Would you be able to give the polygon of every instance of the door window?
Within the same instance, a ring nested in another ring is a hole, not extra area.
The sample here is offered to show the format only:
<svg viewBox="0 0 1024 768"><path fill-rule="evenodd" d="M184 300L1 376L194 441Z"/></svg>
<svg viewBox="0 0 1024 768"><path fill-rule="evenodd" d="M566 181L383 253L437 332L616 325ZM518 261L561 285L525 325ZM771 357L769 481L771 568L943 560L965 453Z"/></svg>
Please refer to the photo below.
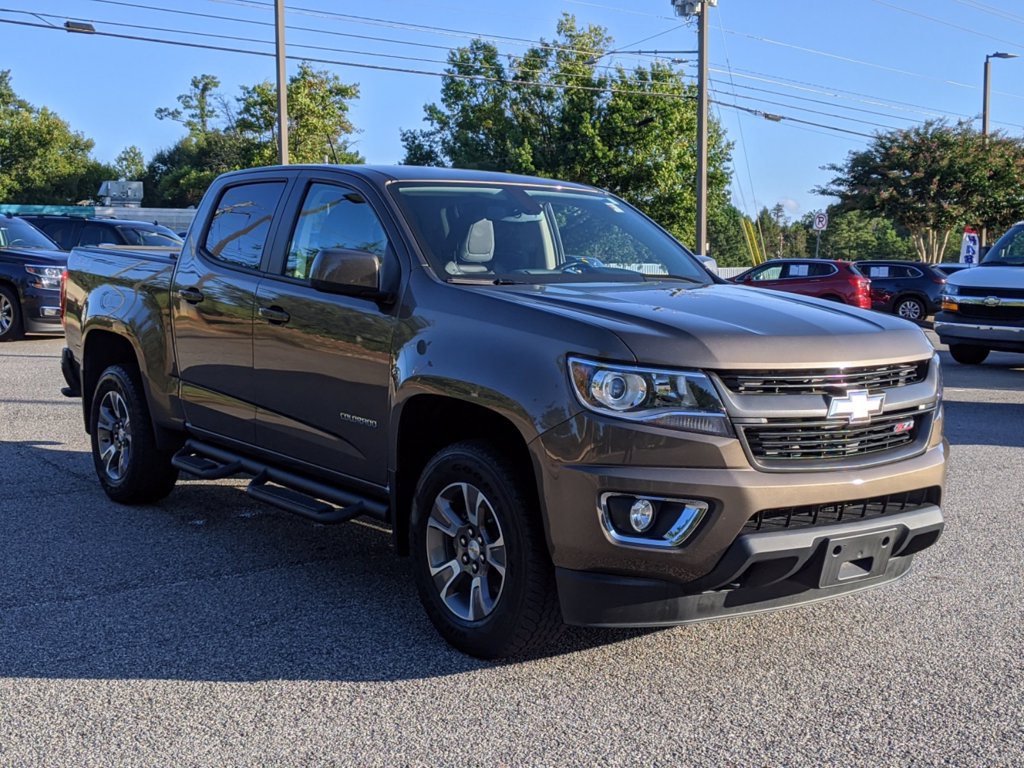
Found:
<svg viewBox="0 0 1024 768"><path fill-rule="evenodd" d="M217 259L232 265L252 269L258 269L261 261L275 211L280 200L285 186L285 182L260 182L233 186L224 191L218 202L203 244L207 253Z"/></svg>
<svg viewBox="0 0 1024 768"><path fill-rule="evenodd" d="M284 269L284 276L307 280L314 260L321 250L336 248L363 251L375 254L383 259L388 243L384 227L364 196L352 189L335 185L315 183L311 185L304 199L291 241Z"/></svg>
<svg viewBox="0 0 1024 768"><path fill-rule="evenodd" d="M782 265L771 265L763 268L751 274L749 279L754 282L778 280L781 276L782 272Z"/></svg>

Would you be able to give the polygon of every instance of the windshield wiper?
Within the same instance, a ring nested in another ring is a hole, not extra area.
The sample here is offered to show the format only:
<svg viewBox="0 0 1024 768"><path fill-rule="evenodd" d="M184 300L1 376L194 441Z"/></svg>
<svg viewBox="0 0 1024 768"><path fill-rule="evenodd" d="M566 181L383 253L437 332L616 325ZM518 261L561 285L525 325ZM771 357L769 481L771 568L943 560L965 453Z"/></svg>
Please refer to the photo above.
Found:
<svg viewBox="0 0 1024 768"><path fill-rule="evenodd" d="M643 275L645 281L652 281L671 280L680 281L703 285L708 284L707 281L692 277L676 275L662 275Z"/></svg>
<svg viewBox="0 0 1024 768"><path fill-rule="evenodd" d="M453 276L446 279L445 283L463 285L519 285L523 282L500 277L481 277L477 278L471 277L457 277Z"/></svg>

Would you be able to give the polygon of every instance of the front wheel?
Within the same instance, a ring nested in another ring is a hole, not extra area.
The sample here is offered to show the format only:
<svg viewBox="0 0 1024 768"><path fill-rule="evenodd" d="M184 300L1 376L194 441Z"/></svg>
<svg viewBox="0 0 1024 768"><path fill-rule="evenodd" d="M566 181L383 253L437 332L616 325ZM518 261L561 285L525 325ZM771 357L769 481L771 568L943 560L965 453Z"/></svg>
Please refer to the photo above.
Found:
<svg viewBox="0 0 1024 768"><path fill-rule="evenodd" d="M519 655L555 640L562 627L552 567L548 557L534 497L512 463L487 443L473 441L455 444L439 452L424 469L414 497L410 530L415 579L422 604L440 634L457 649L474 656L490 659Z"/></svg>
<svg viewBox="0 0 1024 768"><path fill-rule="evenodd" d="M172 452L160 451L156 446L144 392L135 372L120 365L112 365L102 373L93 394L90 415L92 452L96 473L105 492L113 501L130 505L157 501L170 493L178 477L178 471L171 463Z"/></svg>
<svg viewBox="0 0 1024 768"><path fill-rule="evenodd" d="M0 286L0 342L18 339L23 335L23 323L20 305L16 293L6 286Z"/></svg>
<svg viewBox="0 0 1024 768"><path fill-rule="evenodd" d="M961 364L970 365L976 365L980 364L987 358L989 351L987 348L975 345L959 344L951 344L949 348L950 353L954 360Z"/></svg>

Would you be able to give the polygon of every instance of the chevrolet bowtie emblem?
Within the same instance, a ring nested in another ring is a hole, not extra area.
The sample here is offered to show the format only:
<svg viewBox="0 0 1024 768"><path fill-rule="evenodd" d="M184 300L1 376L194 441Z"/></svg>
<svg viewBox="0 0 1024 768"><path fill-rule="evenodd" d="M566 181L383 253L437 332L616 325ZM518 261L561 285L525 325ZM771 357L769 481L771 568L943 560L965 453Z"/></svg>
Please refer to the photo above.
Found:
<svg viewBox="0 0 1024 768"><path fill-rule="evenodd" d="M866 390L851 390L845 396L833 397L829 401L828 418L847 416L851 424L871 421L871 416L882 413L885 398L885 394L872 395Z"/></svg>

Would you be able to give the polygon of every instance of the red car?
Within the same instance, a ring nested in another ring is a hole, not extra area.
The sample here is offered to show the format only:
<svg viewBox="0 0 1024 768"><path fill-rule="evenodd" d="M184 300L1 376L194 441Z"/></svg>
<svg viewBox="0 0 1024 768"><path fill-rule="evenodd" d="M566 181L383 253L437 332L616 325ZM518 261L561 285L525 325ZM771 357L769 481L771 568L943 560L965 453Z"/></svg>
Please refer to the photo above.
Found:
<svg viewBox="0 0 1024 768"><path fill-rule="evenodd" d="M839 302L866 309L871 309L870 280L858 271L853 263L845 261L817 259L776 259L754 267L733 278L732 282L748 286L791 292Z"/></svg>

